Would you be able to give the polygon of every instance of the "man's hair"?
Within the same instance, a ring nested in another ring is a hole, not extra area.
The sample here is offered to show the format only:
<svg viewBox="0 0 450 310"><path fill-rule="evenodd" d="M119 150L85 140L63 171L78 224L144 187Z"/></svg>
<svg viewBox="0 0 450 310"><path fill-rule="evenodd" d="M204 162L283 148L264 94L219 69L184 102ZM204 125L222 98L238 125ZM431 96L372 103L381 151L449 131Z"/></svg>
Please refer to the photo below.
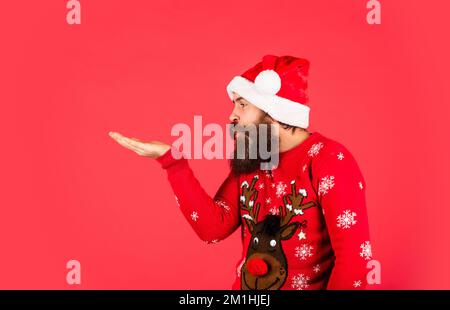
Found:
<svg viewBox="0 0 450 310"><path fill-rule="evenodd" d="M292 130L292 134L294 134L297 129L300 130L304 130L303 128L286 124L282 122L275 120L276 121L279 123L282 128L288 130L288 129ZM274 119L266 112L265 111L265 116L271 118L273 121Z"/></svg>
<svg viewBox="0 0 450 310"><path fill-rule="evenodd" d="M286 124L278 121L278 122L282 128L286 129L286 130L290 129L292 130L292 134L296 132L295 131L296 129L303 130L303 129L299 127Z"/></svg>

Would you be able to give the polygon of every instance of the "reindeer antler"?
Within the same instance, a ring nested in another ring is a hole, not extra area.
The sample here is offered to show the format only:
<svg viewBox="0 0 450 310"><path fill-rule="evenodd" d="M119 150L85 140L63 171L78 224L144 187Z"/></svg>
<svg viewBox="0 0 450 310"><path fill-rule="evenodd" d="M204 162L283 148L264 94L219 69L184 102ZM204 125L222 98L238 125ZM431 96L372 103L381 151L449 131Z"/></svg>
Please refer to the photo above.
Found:
<svg viewBox="0 0 450 310"><path fill-rule="evenodd" d="M249 226L250 231L252 231L255 224L257 224L260 205L259 201L255 206L258 195L258 191L254 188L255 184L259 177L255 175L250 186L245 181L242 185L242 194L240 197L240 201L241 209L246 211L249 213L244 215L243 216Z"/></svg>
<svg viewBox="0 0 450 310"><path fill-rule="evenodd" d="M291 221L292 217L298 214L303 214L303 210L311 207L316 204L312 201L302 205L303 200L307 195L306 190L302 189L299 190L299 193L296 192L296 188L295 181L291 181L291 193L283 197L284 207L285 211L284 216L282 216L281 224L279 225L283 226L287 225ZM279 206L281 216L283 213L283 206ZM290 204L288 203L287 198L290 200Z"/></svg>

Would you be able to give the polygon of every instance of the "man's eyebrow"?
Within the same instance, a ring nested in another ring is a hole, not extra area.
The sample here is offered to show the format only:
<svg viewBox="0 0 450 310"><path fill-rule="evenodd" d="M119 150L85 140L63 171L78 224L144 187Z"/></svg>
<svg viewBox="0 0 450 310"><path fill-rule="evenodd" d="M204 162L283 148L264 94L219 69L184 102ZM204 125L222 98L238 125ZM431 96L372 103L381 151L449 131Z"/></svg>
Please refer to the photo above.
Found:
<svg viewBox="0 0 450 310"><path fill-rule="evenodd" d="M245 99L243 97L239 97L235 99L234 98L233 103L235 103L237 101Z"/></svg>

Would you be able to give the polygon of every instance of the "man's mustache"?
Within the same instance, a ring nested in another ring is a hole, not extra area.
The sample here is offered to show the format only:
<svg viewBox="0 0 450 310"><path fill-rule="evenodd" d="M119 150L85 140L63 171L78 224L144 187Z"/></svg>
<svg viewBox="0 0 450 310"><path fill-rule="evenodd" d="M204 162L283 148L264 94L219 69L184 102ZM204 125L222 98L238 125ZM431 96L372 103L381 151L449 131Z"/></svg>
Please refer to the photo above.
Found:
<svg viewBox="0 0 450 310"><path fill-rule="evenodd" d="M230 123L228 127L228 132L229 136L235 140L236 140L238 132L239 133L245 132L244 138L249 139L249 133L248 126L244 125L234 124L236 123ZM259 124L256 124L252 125L258 127Z"/></svg>

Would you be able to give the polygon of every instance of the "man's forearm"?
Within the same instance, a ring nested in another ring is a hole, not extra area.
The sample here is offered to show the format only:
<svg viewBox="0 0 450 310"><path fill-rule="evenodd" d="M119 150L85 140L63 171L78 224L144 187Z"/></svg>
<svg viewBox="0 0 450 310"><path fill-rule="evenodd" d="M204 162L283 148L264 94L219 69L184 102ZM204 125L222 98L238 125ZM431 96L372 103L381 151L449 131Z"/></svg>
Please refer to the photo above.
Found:
<svg viewBox="0 0 450 310"><path fill-rule="evenodd" d="M227 237L239 227L240 223L238 205L236 202L238 196L237 191L237 185L231 176L226 179L214 197L207 194L195 176L186 159L182 158L176 160L172 154L172 150L170 150L157 159L157 160L167 172L168 179L170 183L181 211L194 230L201 239L208 242L216 242Z"/></svg>

